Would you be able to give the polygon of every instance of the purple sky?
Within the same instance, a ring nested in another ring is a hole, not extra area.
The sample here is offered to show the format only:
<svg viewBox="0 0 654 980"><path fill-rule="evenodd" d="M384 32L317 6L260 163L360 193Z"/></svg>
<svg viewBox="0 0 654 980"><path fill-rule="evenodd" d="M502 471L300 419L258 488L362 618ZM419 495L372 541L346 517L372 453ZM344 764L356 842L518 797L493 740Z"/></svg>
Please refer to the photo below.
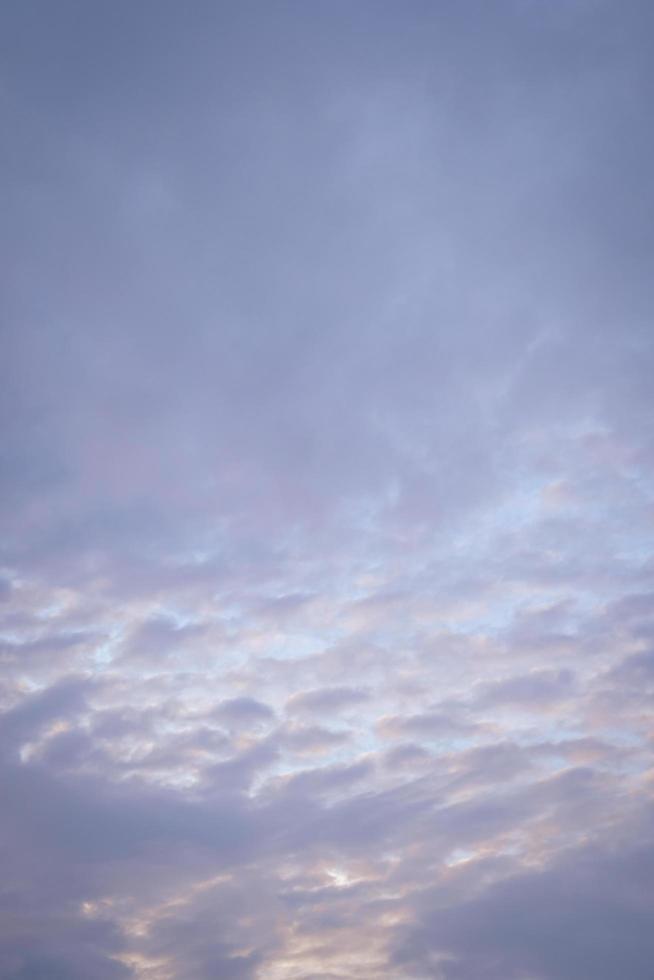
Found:
<svg viewBox="0 0 654 980"><path fill-rule="evenodd" d="M650 0L189 0L4 0L0 16L0 109L2 113L2 419L0 552L0 979L11 980L651 980L654 960L654 329L653 5Z"/></svg>

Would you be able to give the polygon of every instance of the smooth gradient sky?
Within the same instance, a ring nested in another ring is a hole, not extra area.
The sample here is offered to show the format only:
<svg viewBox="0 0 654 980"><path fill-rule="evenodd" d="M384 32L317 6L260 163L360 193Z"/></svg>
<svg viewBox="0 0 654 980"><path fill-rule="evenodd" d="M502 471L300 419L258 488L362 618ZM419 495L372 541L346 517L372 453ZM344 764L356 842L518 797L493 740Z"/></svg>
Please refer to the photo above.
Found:
<svg viewBox="0 0 654 980"><path fill-rule="evenodd" d="M2 409L0 554L0 978L17 980L651 980L654 960L654 327L653 6L649 0L244 0L4 0L0 14Z"/></svg>

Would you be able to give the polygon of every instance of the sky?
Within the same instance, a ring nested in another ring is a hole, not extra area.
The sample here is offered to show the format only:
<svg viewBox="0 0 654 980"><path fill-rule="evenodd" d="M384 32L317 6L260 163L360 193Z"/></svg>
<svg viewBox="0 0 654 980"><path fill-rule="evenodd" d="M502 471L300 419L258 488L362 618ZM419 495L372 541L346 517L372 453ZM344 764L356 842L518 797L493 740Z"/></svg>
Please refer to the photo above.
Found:
<svg viewBox="0 0 654 980"><path fill-rule="evenodd" d="M0 978L19 980L651 980L654 957L654 329L653 5L647 0L56 0L5 0L0 12L2 423L0 489Z"/></svg>

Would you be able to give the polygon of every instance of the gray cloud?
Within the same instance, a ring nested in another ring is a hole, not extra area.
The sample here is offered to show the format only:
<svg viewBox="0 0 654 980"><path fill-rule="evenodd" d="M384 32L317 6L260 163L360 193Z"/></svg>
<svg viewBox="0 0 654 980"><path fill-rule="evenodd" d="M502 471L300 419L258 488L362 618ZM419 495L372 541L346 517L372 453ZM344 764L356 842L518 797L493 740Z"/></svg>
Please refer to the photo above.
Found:
<svg viewBox="0 0 654 980"><path fill-rule="evenodd" d="M486 706L513 704L530 708L546 707L551 704L572 697L575 692L575 676L569 669L549 670L535 670L529 674L514 677L489 685L481 697L481 703Z"/></svg>
<svg viewBox="0 0 654 980"><path fill-rule="evenodd" d="M367 691L359 689L344 687L331 687L306 691L293 695L287 703L286 709L289 713L334 714L344 709L351 709L367 701L371 697Z"/></svg>
<svg viewBox="0 0 654 980"><path fill-rule="evenodd" d="M546 871L517 874L485 890L480 897L447 908L439 905L429 909L428 898L420 912L421 925L404 940L396 955L396 969L419 970L418 975L438 975L448 979L518 977L526 974L554 980L570 980L580 977L610 978L623 969L639 980L648 976L652 945L648 922L651 909L646 891L652 868L652 848L639 847L616 854L603 850L583 849Z"/></svg>
<svg viewBox="0 0 654 980"><path fill-rule="evenodd" d="M0 13L2 139L2 325L0 495L1 975L16 980L209 980L217 975L252 980L419 980L566 980L645 977L651 960L650 846L652 619L652 281L651 5L643 0L471 3L195 4L8 0Z"/></svg>
<svg viewBox="0 0 654 980"><path fill-rule="evenodd" d="M275 719L275 713L268 705L253 698L243 696L222 701L212 712L213 717L229 726L240 727L248 727L269 724Z"/></svg>

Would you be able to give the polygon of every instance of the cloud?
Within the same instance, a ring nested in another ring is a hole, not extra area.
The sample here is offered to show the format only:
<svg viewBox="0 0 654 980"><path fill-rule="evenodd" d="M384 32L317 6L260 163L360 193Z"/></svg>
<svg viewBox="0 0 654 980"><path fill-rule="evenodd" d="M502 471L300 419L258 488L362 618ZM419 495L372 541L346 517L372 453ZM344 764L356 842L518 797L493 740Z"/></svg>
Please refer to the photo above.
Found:
<svg viewBox="0 0 654 980"><path fill-rule="evenodd" d="M367 701L370 696L368 692L364 690L345 687L330 687L301 692L292 696L286 704L286 711L291 714L325 714L332 715L344 710L349 710Z"/></svg>
<svg viewBox="0 0 654 980"><path fill-rule="evenodd" d="M3 220L3 356L0 368L0 745L1 976L55 980L308 980L522 980L645 979L652 952L647 927L651 841L652 521L652 136L651 6L643 0L442 4L174 4L32 3L2 4Z"/></svg>
<svg viewBox="0 0 654 980"><path fill-rule="evenodd" d="M220 702L210 715L229 727L237 728L242 727L247 728L270 724L275 718L275 713L270 706L251 697L242 696Z"/></svg>
<svg viewBox="0 0 654 980"><path fill-rule="evenodd" d="M384 717L379 723L379 729L381 734L387 737L400 737L415 736L427 739L439 739L466 738L474 735L477 725L460 719L444 710L431 710L412 715L394 716Z"/></svg>
<svg viewBox="0 0 654 980"><path fill-rule="evenodd" d="M532 709L545 709L553 703L569 699L575 694L575 675L570 669L550 670L534 670L527 675L515 676L489 685L479 699L484 707L514 705Z"/></svg>
<svg viewBox="0 0 654 980"><path fill-rule="evenodd" d="M609 979L624 968L636 980L648 976L652 944L648 923L651 909L645 886L652 869L653 852L649 845L626 849L617 855L606 849L582 848L547 870L518 873L483 890L480 896L448 907L430 902L428 894L417 899L419 925L407 931L395 953L396 969L454 978L483 978L487 980L528 975L556 980L570 980L583 976Z"/></svg>
<svg viewBox="0 0 654 980"><path fill-rule="evenodd" d="M10 710L0 714L0 731L2 732L5 749L16 749L30 736L38 736L45 726L62 718L70 719L87 707L86 696L93 687L86 678L73 678L61 680L45 690L22 700Z"/></svg>
<svg viewBox="0 0 654 980"><path fill-rule="evenodd" d="M335 730L313 725L294 725L285 729L281 736L284 746L300 754L318 754L332 750L336 747L341 746L349 740L350 736L348 732Z"/></svg>

